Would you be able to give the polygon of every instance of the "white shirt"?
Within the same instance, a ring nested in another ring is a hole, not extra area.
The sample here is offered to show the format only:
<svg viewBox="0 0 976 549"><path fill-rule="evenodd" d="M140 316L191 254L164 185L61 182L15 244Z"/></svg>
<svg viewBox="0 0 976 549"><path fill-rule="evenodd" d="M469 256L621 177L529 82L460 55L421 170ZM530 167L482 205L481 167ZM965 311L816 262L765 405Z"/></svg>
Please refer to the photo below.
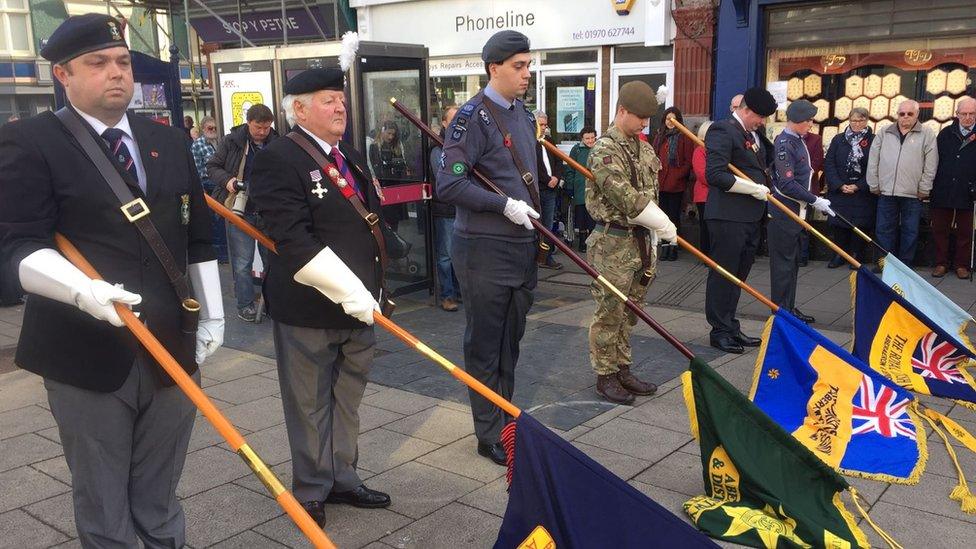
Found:
<svg viewBox="0 0 976 549"><path fill-rule="evenodd" d="M328 143L320 138L310 131L299 124L295 124L300 128L307 134L322 148L326 155L330 155L332 150L333 146ZM346 160L344 156L343 154L343 160ZM342 152L336 151L340 154Z"/></svg>
<svg viewBox="0 0 976 549"><path fill-rule="evenodd" d="M733 116L739 123L742 128L747 131L751 134L757 146L759 145L759 140L758 136L755 131L747 130L744 123L738 115L737 112L733 112Z"/></svg>
<svg viewBox="0 0 976 549"><path fill-rule="evenodd" d="M138 146L134 138L126 113L122 118L112 127L123 131L123 135L122 140L128 149L133 159L138 177L138 182L143 191L146 191L146 173L143 165ZM101 121L94 117L74 107L78 113L94 130L100 136L109 127Z"/></svg>

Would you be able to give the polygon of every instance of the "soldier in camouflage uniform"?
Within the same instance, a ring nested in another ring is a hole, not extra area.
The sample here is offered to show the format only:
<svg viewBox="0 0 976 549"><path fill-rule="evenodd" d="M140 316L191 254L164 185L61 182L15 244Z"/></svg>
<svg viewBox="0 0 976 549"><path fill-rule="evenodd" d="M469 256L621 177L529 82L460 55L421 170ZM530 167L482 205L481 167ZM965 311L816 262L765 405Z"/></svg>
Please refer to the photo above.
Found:
<svg viewBox="0 0 976 549"><path fill-rule="evenodd" d="M637 304L643 303L649 282L654 278L656 263L654 236L666 242L676 242L676 228L656 203L658 196L657 174L661 165L651 146L637 139L658 107L652 88L643 82L633 81L621 87L614 123L596 143L588 157L588 166L594 176L594 181L587 181L585 199L587 209L595 222L595 228L587 240L588 260L607 280ZM639 380L630 370L632 360L629 336L637 318L615 294L595 280L590 288L597 305L589 330L591 364L597 375L597 393L613 403L632 404L636 395L651 395L657 390L656 385Z"/></svg>

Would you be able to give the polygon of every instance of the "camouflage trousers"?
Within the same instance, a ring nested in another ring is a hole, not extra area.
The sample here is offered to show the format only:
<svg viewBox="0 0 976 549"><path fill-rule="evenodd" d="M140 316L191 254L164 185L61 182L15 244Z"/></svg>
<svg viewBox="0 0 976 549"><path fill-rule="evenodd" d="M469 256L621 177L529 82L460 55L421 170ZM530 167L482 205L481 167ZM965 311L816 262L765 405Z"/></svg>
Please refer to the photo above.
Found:
<svg viewBox="0 0 976 549"><path fill-rule="evenodd" d="M614 293L607 289L595 279L591 286L591 293L597 306L589 327L589 344L591 365L597 375L607 375L619 372L619 366L632 364L630 333L638 319ZM587 261L612 284L638 305L642 305L649 286L641 286L640 280L643 273L638 248L632 236L615 236L596 229L587 240ZM652 279L656 266L656 251L650 245Z"/></svg>

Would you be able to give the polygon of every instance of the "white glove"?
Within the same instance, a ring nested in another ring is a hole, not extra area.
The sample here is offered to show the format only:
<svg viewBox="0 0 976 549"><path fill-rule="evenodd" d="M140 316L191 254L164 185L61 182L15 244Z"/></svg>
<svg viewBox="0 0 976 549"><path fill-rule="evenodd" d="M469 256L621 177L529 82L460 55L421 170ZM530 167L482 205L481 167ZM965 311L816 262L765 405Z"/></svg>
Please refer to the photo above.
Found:
<svg viewBox="0 0 976 549"><path fill-rule="evenodd" d="M676 241L677 235L677 230L675 226L657 204L651 201L645 207L636 217L627 219L632 224L640 225L649 229L653 230L658 239L666 243L672 244Z"/></svg>
<svg viewBox="0 0 976 549"><path fill-rule="evenodd" d="M195 361L200 365L222 345L224 337L224 315L220 282L217 261L202 262L188 265L188 273L194 290L194 294L201 307L199 324L196 336L196 344Z"/></svg>
<svg viewBox="0 0 976 549"><path fill-rule="evenodd" d="M531 230L533 227L529 218L540 219L540 214L523 201L508 198L503 213L509 220L516 224L521 225Z"/></svg>
<svg viewBox="0 0 976 549"><path fill-rule="evenodd" d="M831 203L829 200L822 197L817 197L815 201L810 205L814 208L824 214L831 216L835 216L835 212L830 208Z"/></svg>
<svg viewBox="0 0 976 549"><path fill-rule="evenodd" d="M758 184L743 178L735 176L735 181L732 186L728 191L734 193L751 195L754 198L758 200L766 201L769 190L766 186Z"/></svg>
<svg viewBox="0 0 976 549"><path fill-rule="evenodd" d="M45 248L34 252L20 262L18 272L22 287L27 292L49 298L62 303L75 306L99 320L104 320L117 327L125 325L115 309L114 303L118 302L129 306L141 303L141 296L124 290L120 284L114 286L104 281L91 279L55 250L50 248Z"/></svg>
<svg viewBox="0 0 976 549"><path fill-rule="evenodd" d="M342 306L345 313L369 325L373 325L373 311L380 311L379 306L368 290L358 278L330 248L326 247L322 250L307 264L294 275L294 279L298 282L315 288L333 302Z"/></svg>

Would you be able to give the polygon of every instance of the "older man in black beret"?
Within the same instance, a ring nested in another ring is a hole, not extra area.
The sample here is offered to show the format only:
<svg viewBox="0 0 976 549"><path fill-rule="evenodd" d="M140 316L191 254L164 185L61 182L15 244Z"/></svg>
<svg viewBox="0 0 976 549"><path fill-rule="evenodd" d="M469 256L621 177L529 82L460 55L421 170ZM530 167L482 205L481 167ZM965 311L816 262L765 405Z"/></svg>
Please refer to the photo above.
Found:
<svg viewBox="0 0 976 549"><path fill-rule="evenodd" d="M456 206L452 259L465 301L466 329L464 340L464 362L466 371L509 400L513 395L515 369L519 354L519 342L525 331L525 318L533 302L533 291L537 283L536 261L538 238L529 219L539 219L540 203L535 120L520 98L525 94L529 83L531 58L528 38L519 32L507 30L494 34L483 47L482 56L489 79L488 85L460 108L446 134L445 145L436 179L436 189L440 199ZM470 396L478 453L501 465L506 464L506 455L500 440L501 430L509 419L504 412L472 390ZM492 180L507 196L497 194L485 188L470 175L475 166Z"/></svg>
<svg viewBox="0 0 976 549"><path fill-rule="evenodd" d="M759 87L746 90L742 100L729 119L718 121L711 125L706 135L706 179L711 189L707 200L705 217L710 235L714 235L710 257L742 281L746 279L753 263L758 242L761 221L766 212L766 202L770 181L768 170L772 163L773 147L764 134L763 121L776 111L776 102L768 91ZM710 342L713 347L729 353L743 353L745 346L759 346L760 339L743 334L735 314L740 294L739 288L713 270L709 272L706 288L706 318L711 326ZM752 181L735 176L729 168L730 163L744 172Z"/></svg>
<svg viewBox="0 0 976 549"><path fill-rule="evenodd" d="M185 544L185 519L176 496L196 409L123 325L114 307L117 302L131 306L188 374L199 380L198 365L221 344L223 329L221 290L211 241L210 219L195 165L182 132L126 112L134 87L130 55L119 22L107 15L90 14L67 19L52 35L40 53L53 64L53 76L62 84L71 107L2 126L0 141L0 257L6 259L4 277L19 280L28 297L16 360L18 366L42 376L71 475L75 523L81 545L87 547L180 547ZM91 280L56 251L53 239L55 230L67 236L106 279ZM201 305L198 329L194 335L191 294Z"/></svg>
<svg viewBox="0 0 976 549"><path fill-rule="evenodd" d="M251 178L251 198L278 250L270 258L263 290L273 328L282 401L292 459L293 493L319 525L325 525L324 503L342 503L364 508L386 507L391 503L388 495L365 487L357 471L359 422L358 412L374 353L373 311L385 300L383 278L385 259L380 230L382 224L380 199L363 155L341 140L346 128L347 115L343 73L337 68L323 68L304 71L287 82L282 104L293 130L258 152Z"/></svg>

